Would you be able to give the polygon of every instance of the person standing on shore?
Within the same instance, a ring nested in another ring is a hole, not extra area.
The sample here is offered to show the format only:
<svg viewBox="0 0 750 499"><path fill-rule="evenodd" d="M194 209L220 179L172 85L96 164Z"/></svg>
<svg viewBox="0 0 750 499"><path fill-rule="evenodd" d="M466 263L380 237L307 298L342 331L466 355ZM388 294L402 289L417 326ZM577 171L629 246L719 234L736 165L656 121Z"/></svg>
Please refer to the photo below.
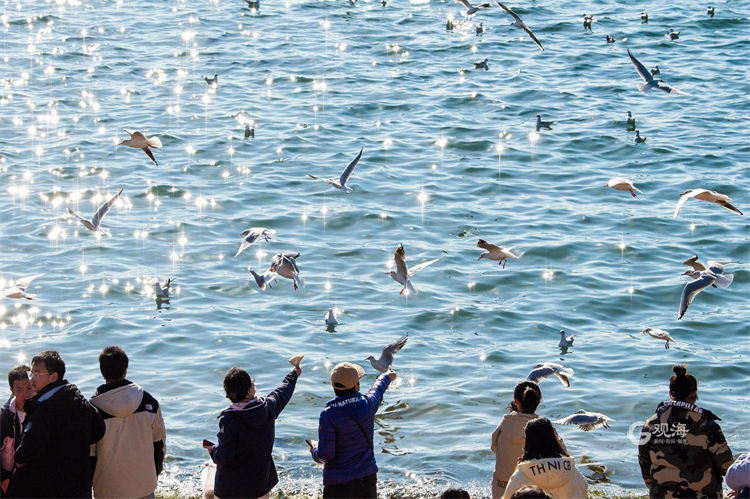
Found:
<svg viewBox="0 0 750 499"><path fill-rule="evenodd" d="M377 498L377 467L373 449L374 418L383 398L384 393L392 381L396 379L396 373L391 370L379 375L366 395L360 394L360 380L364 375L364 369L359 365L343 362L334 367L330 377L336 398L328 402L319 419L319 442L316 446L312 442L310 450L314 461L323 464L323 498Z"/></svg>
<svg viewBox="0 0 750 499"><path fill-rule="evenodd" d="M535 413L542 397L541 390L536 382L526 380L519 383L515 386L510 414L505 415L492 435L491 448L496 457L496 462L492 482L492 499L498 499L503 496L508 480L513 473L523 452L525 439L525 427L528 422L539 417ZM562 450L568 452L560 438L559 443Z"/></svg>
<svg viewBox="0 0 750 499"><path fill-rule="evenodd" d="M16 469L11 479L8 494L11 497L92 498L92 478L90 456L90 445L101 439L105 431L105 425L97 410L90 404L75 386L63 378L66 370L64 361L56 351L44 351L32 358L30 376L32 388L36 391L36 395L25 402L26 416L23 427L23 433L15 454Z"/></svg>
<svg viewBox="0 0 750 499"><path fill-rule="evenodd" d="M20 443L22 433L23 423L26 417L26 413L24 409L26 400L33 397L35 393L31 386L29 378L30 367L24 365L14 367L8 373L8 381L12 396L0 411L0 445L2 445L2 463L0 479L0 497L3 497L9 486L9 480L15 467L13 461L15 450Z"/></svg>
<svg viewBox="0 0 750 499"><path fill-rule="evenodd" d="M129 360L124 350L117 346L108 346L99 355L100 370L105 380L90 400L91 404L98 408L105 422L106 430L104 437L92 447L95 452L95 465L93 479L94 497L152 497L156 488L158 475L161 471L165 454L166 433L160 406L154 397L134 383L126 379Z"/></svg>
<svg viewBox="0 0 750 499"><path fill-rule="evenodd" d="M669 387L670 400L659 403L655 414L646 421L642 429L638 458L642 476L652 498L695 497L722 497L722 479L733 461L732 453L719 426L716 422L719 418L709 411L695 405L697 398L697 381L695 377L687 373L687 365L675 365Z"/></svg>
<svg viewBox="0 0 750 499"><path fill-rule="evenodd" d="M218 445L204 440L204 445L216 466L214 493L217 498L267 498L269 493L278 482L277 472L273 461L272 454L275 437L275 421L292 397L301 369L298 364L282 380L281 385L266 397L256 397L256 387L248 373L242 369L234 367L227 372L223 384L226 396L233 404L223 411L219 418Z"/></svg>

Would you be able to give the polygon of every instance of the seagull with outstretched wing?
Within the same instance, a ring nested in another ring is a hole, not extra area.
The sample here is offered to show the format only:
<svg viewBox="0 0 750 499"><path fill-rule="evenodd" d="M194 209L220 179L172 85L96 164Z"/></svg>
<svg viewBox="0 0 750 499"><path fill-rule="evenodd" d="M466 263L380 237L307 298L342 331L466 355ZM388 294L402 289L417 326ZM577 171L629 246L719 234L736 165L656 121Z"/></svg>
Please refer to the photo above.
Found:
<svg viewBox="0 0 750 499"><path fill-rule="evenodd" d="M326 179L308 174L306 175L313 179L323 181L347 194L351 193L351 189L346 184L353 172L361 157L364 149L362 147L358 154L347 166L342 173L339 179L331 178Z"/></svg>
<svg viewBox="0 0 750 499"><path fill-rule="evenodd" d="M730 203L731 198L724 194L712 190L702 189L692 189L685 191L681 194L672 218L676 218L686 201L691 198L707 202L712 202L728 210L743 216L742 212Z"/></svg>
<svg viewBox="0 0 750 499"><path fill-rule="evenodd" d="M108 230L101 227L102 220L114 204L123 191L122 187L118 193L106 202L101 205L90 220L83 217L68 207L67 212L71 215L79 219L87 229L95 232L99 232L109 234Z"/></svg>
<svg viewBox="0 0 750 499"><path fill-rule="evenodd" d="M150 148L158 148L163 146L159 138L155 136L148 138L141 132L127 129L122 129L130 135L130 139L123 140L117 145L124 145L133 148L142 149L145 153L152 161L156 166L158 164Z"/></svg>
<svg viewBox="0 0 750 499"><path fill-rule="evenodd" d="M383 348L380 356L377 360L373 356L369 356L364 360L368 360L373 367L378 371L384 373L389 370L393 361L393 356L402 349L406 343L408 338L408 334L403 336L396 341L388 345Z"/></svg>
<svg viewBox="0 0 750 499"><path fill-rule="evenodd" d="M471 4L468 0L455 0L462 4L467 10L463 13L467 18L477 13L481 9L490 7L490 3L484 3L476 6L476 7Z"/></svg>
<svg viewBox="0 0 750 499"><path fill-rule="evenodd" d="M654 88L661 90L667 93L679 95L689 95L687 93L677 89L659 79L655 79L653 75L647 70L645 66L636 59L628 48L627 53L637 72L645 82L638 85L639 90L643 92L648 92Z"/></svg>
<svg viewBox="0 0 750 499"><path fill-rule="evenodd" d="M544 49L542 45L531 30L523 21L520 17L509 8L502 3L497 0L494 2L503 9L513 17L515 21L509 25L517 28L522 29L527 33L539 48L543 51Z"/></svg>
<svg viewBox="0 0 750 499"><path fill-rule="evenodd" d="M440 257L435 259L429 260L421 263L409 269L406 263L406 255L402 244L399 244L394 253L394 260L396 267L395 271L385 272L389 275L397 282L403 286L399 294L418 294L411 282L411 277L430 265L440 260Z"/></svg>

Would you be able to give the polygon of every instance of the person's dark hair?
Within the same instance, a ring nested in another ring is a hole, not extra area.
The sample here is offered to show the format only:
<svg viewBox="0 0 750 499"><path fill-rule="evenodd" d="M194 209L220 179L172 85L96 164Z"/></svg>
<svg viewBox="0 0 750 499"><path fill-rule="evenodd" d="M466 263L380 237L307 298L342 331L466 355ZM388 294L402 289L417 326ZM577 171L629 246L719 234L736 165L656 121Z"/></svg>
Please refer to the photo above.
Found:
<svg viewBox="0 0 750 499"><path fill-rule="evenodd" d="M253 386L253 382L248 373L244 370L237 367L232 367L227 373L224 378L223 385L227 398L234 403L242 401L247 395L248 390Z"/></svg>
<svg viewBox="0 0 750 499"><path fill-rule="evenodd" d="M57 373L59 380L63 380L66 369L64 361L57 351L43 351L33 357L31 362L32 366L40 362L44 363L48 372L51 373Z"/></svg>
<svg viewBox="0 0 750 499"><path fill-rule="evenodd" d="M518 489L511 497L511 499L551 499L551 496L542 490L537 487L528 486Z"/></svg>
<svg viewBox="0 0 750 499"><path fill-rule="evenodd" d="M100 370L105 380L119 380L123 378L128 367L129 360L124 350L118 346L108 346L102 350L99 356L99 360Z"/></svg>
<svg viewBox="0 0 750 499"><path fill-rule="evenodd" d="M467 491L463 489L453 488L448 488L441 494L440 499L470 499L470 495Z"/></svg>
<svg viewBox="0 0 750 499"><path fill-rule="evenodd" d="M7 373L8 381L10 388L12 388L15 381L23 380L28 378L28 374L30 371L30 367L26 365L19 365L14 367Z"/></svg>
<svg viewBox="0 0 750 499"><path fill-rule="evenodd" d="M538 418L528 422L525 427L525 439L524 450L520 460L522 461L569 456L559 444L558 436L550 421L546 418Z"/></svg>
<svg viewBox="0 0 750 499"><path fill-rule="evenodd" d="M521 406L517 408L518 412L531 414L535 412L542 398L541 390L536 382L527 380L519 383L515 386L513 397L521 403Z"/></svg>
<svg viewBox="0 0 750 499"><path fill-rule="evenodd" d="M357 393L358 391L356 387L349 389L340 389L335 387L335 384L334 386L334 391L336 396L338 397L351 395Z"/></svg>
<svg viewBox="0 0 750 499"><path fill-rule="evenodd" d="M690 374L687 374L687 365L675 365L673 368L674 375L670 380L669 389L672 396L679 401L684 401L693 393L697 391L697 381L695 377Z"/></svg>

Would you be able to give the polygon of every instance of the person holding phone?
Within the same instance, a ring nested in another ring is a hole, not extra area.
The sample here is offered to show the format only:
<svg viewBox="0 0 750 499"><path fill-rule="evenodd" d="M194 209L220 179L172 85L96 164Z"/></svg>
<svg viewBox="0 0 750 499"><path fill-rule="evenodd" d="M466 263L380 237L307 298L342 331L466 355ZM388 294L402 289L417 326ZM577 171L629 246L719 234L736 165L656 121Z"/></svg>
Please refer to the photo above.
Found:
<svg viewBox="0 0 750 499"><path fill-rule="evenodd" d="M247 372L237 367L232 367L225 376L223 385L227 398L233 403L222 412L219 418L218 444L203 440L203 447L207 449L216 467L214 494L222 498L267 498L269 493L278 482L278 478L272 455L275 436L275 421L292 397L301 368L297 364L285 377L280 386L265 397L257 397L255 384Z"/></svg>

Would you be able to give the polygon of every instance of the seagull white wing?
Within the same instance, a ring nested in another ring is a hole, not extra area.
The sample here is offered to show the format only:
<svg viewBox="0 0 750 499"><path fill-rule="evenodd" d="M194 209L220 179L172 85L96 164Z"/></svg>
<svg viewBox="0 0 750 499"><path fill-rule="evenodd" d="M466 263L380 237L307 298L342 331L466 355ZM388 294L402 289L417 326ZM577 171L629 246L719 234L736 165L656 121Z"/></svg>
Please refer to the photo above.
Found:
<svg viewBox="0 0 750 499"><path fill-rule="evenodd" d="M147 140L149 146L151 147L158 148L162 147L162 143L158 137L154 136Z"/></svg>
<svg viewBox="0 0 750 499"><path fill-rule="evenodd" d="M630 59L636 70L641 77L645 82L650 84L654 82L654 78L644 65L637 60L632 54L628 48L627 52Z"/></svg>
<svg viewBox="0 0 750 499"><path fill-rule="evenodd" d="M705 192L710 192L705 189L691 189L693 190L686 191L679 199L674 212L673 218L677 218L680 211L688 199L696 197L696 196Z"/></svg>
<svg viewBox="0 0 750 499"><path fill-rule="evenodd" d="M456 0L469 10L471 10L473 7L468 0Z"/></svg>
<svg viewBox="0 0 750 499"><path fill-rule="evenodd" d="M678 95L689 95L688 93L680 90L660 80L656 81L656 87L661 90L667 93Z"/></svg>
<svg viewBox="0 0 750 499"><path fill-rule="evenodd" d="M354 169L359 161L361 157L363 152L363 148L362 147L357 156L350 162L342 173L340 177L339 182L341 186L345 186Z"/></svg>
<svg viewBox="0 0 750 499"><path fill-rule="evenodd" d="M121 188L119 192L109 200L101 205L97 211L92 218L91 222L95 227L99 227L102 219L106 215L122 192L124 190Z"/></svg>
<svg viewBox="0 0 750 499"><path fill-rule="evenodd" d="M306 174L309 178L322 181L326 181L328 180L320 177L314 176L310 174Z"/></svg>
<svg viewBox="0 0 750 499"><path fill-rule="evenodd" d="M689 282L685 286L682 293L679 307L678 320L681 319L696 296L703 290L708 287L716 281L716 278L708 274L702 274L700 277Z"/></svg>
<svg viewBox="0 0 750 499"><path fill-rule="evenodd" d="M67 210L68 213L73 216L77 218L81 221L90 223L90 221L86 219L68 207Z"/></svg>
<svg viewBox="0 0 750 499"><path fill-rule="evenodd" d="M20 278L13 281L12 285L22 290L24 290L29 287L30 283L36 279L42 276L44 274L38 274L28 277Z"/></svg>
<svg viewBox="0 0 750 499"><path fill-rule="evenodd" d="M502 3L497 0L494 2L508 13L517 21L523 22L520 17L509 8Z"/></svg>
<svg viewBox="0 0 750 499"><path fill-rule="evenodd" d="M440 260L441 258L442 257L438 257L438 258L426 261L414 266L410 269L408 273L409 277L410 277L416 274L425 268Z"/></svg>
<svg viewBox="0 0 750 499"><path fill-rule="evenodd" d="M392 355L400 351L408 340L408 335L404 335L396 341L390 344L383 348L382 354L384 355L388 353Z"/></svg>
<svg viewBox="0 0 750 499"><path fill-rule="evenodd" d="M526 32L540 49L540 50L544 51L544 49L542 45L531 30L524 24L523 28Z"/></svg>

